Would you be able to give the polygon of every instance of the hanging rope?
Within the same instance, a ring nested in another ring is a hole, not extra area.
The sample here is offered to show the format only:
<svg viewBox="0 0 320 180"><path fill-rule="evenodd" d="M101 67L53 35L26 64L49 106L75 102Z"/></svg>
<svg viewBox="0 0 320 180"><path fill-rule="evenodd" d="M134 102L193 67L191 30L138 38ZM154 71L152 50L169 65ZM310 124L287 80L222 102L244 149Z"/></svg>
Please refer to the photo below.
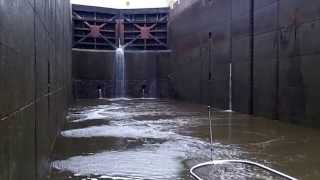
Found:
<svg viewBox="0 0 320 180"><path fill-rule="evenodd" d="M213 149L214 151L213 146L213 131L212 124L213 126L212 120L213 116L211 108L211 106L208 106L208 117L210 129L210 144L211 148L210 146L211 152L211 160L213 160Z"/></svg>
<svg viewBox="0 0 320 180"><path fill-rule="evenodd" d="M210 106L208 106L208 117L210 129L210 133L211 153L211 161L203 163L201 163L192 167L190 170L191 175L198 180L203 180L202 178L195 173L195 170L200 168L202 167L218 165L222 165L222 164L226 165L235 164L239 164L248 165L253 167L260 168L267 171L271 173L279 176L285 179L292 180L297 180L297 179L281 172L263 165L255 162L244 160L213 160L213 132L214 124L213 119L214 115L213 113L214 111L212 107Z"/></svg>

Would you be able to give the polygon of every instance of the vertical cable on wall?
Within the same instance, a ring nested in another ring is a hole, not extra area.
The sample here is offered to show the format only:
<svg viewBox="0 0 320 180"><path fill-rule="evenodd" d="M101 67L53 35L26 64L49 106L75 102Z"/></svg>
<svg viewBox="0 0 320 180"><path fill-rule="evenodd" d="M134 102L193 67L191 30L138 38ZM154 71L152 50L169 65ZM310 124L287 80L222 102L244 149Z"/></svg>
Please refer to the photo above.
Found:
<svg viewBox="0 0 320 180"><path fill-rule="evenodd" d="M37 16L36 9L36 0L34 0L34 5L33 9L34 17L33 15L34 20L33 24L34 32L33 31L34 39L34 68L34 91L34 156L35 160L34 162L35 180L39 179L38 178L38 137L38 127L37 108L37 53L36 32L36 19L37 21L36 14Z"/></svg>
<svg viewBox="0 0 320 180"><path fill-rule="evenodd" d="M213 101L211 97L213 96L210 95L212 88L209 87L211 87L210 82L211 81L213 80L213 66L212 68L213 64L212 60L213 56L212 50L213 46L212 48L213 44L212 46L213 41L212 32L209 32L209 53L208 51L209 55L209 60L208 64L209 62L208 69L208 92L207 94L209 106Z"/></svg>
<svg viewBox="0 0 320 180"><path fill-rule="evenodd" d="M254 0L251 0L250 5L250 25L249 24L250 28L250 81L249 79L250 85L250 92L249 109L249 113L252 114L254 113Z"/></svg>
<svg viewBox="0 0 320 180"><path fill-rule="evenodd" d="M208 37L209 35L209 52L208 50L209 56L209 60L208 64L209 62L208 69L208 81L212 80L212 32L209 32Z"/></svg>
<svg viewBox="0 0 320 180"><path fill-rule="evenodd" d="M277 29L276 38L276 68L275 91L275 100L274 115L274 119L279 119L279 84L280 80L279 82L280 74L279 73L280 67L279 69L280 63L279 65L280 58L280 54L279 56L280 50L280 35L281 31L279 19L280 1L278 0L276 1L277 5L277 10L276 14L277 18L276 22L277 24L276 31Z"/></svg>
<svg viewBox="0 0 320 180"><path fill-rule="evenodd" d="M231 110L233 109L232 105L233 101L233 89L232 85L233 81L232 77L233 61L233 38L232 33L233 23L232 25L233 17L233 4L232 0L230 0L230 3L229 22L230 20L229 25L230 25L229 30L230 36L229 43L229 54L230 62L229 67L230 65L229 80L229 110Z"/></svg>

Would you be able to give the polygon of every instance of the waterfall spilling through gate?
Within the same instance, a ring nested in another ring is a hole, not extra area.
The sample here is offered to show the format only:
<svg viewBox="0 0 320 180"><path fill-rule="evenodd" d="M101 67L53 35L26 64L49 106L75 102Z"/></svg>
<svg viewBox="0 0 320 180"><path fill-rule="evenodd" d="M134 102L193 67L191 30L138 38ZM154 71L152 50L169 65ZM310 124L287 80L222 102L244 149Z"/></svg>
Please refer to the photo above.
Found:
<svg viewBox="0 0 320 180"><path fill-rule="evenodd" d="M120 46L120 47L116 49L115 65L114 70L115 76L114 81L115 79L115 84L114 93L115 97L125 97L126 95L126 67L125 61L124 48Z"/></svg>

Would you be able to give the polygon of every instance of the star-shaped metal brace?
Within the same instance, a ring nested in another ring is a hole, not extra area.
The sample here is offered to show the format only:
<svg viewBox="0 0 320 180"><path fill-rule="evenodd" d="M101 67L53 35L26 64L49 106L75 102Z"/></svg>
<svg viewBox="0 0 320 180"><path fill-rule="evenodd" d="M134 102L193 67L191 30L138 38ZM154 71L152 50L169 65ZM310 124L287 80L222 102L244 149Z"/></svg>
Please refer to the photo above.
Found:
<svg viewBox="0 0 320 180"><path fill-rule="evenodd" d="M79 43L83 41L87 38L89 37L94 38L101 38L105 40L108 44L114 48L116 48L116 46L106 37L101 33L102 28L108 23L104 23L100 25L92 25L86 21L82 22L90 29L90 32L86 35L77 41L77 43ZM82 20L84 19L79 15L77 13L73 12L74 16L79 19ZM112 19L107 20L109 21L112 21L113 17Z"/></svg>
<svg viewBox="0 0 320 180"><path fill-rule="evenodd" d="M148 27L145 23L144 26L139 26L141 25L134 24L134 26L140 30L139 38L140 37L142 39L149 39L155 37L151 34L151 30L157 25L155 24L154 24Z"/></svg>
<svg viewBox="0 0 320 180"><path fill-rule="evenodd" d="M147 26L146 22L143 26L137 25L139 24L134 24L134 25L138 30L139 28L140 33L139 35L123 46L123 47L127 47L128 46L138 39L143 39L145 41L145 45L147 39L153 39L159 43L161 45L165 47L167 47L167 45L160 40L158 38L151 34L152 30L157 26L157 22L161 22L165 20L168 17L164 17L162 18L154 24L150 26ZM125 18L125 20L131 23L133 23L133 21L127 18Z"/></svg>

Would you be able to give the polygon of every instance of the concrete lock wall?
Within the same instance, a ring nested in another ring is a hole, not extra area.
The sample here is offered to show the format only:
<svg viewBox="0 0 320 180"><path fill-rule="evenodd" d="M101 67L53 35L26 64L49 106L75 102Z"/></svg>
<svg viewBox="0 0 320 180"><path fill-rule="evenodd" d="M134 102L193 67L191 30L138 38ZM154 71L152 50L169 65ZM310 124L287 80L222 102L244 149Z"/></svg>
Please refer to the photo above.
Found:
<svg viewBox="0 0 320 180"><path fill-rule="evenodd" d="M125 55L127 87L127 95L130 97L142 97L142 86L145 85L146 87L145 97L168 97L168 71L170 56L170 52L166 51L125 51ZM78 50L74 48L73 53L73 64L74 94L75 98L99 98L99 88L102 89L103 97L109 98L114 96L114 77L115 51Z"/></svg>
<svg viewBox="0 0 320 180"><path fill-rule="evenodd" d="M184 0L170 12L169 26L170 30L170 40L172 52L171 67L175 94L179 99L209 104L222 109L228 109L229 96L228 91L228 76L229 72L228 65L232 62L232 108L236 111L282 120L319 126L320 111L317 107L320 97L319 93L320 87L320 78L316 73L319 67L320 37L318 33L320 29L320 2L316 1L286 0L214 0ZM209 32L212 32L212 40L209 39Z"/></svg>
<svg viewBox="0 0 320 180"><path fill-rule="evenodd" d="M69 0L53 0L49 1L37 0L2 0L0 3L0 180L25 180L44 179L47 174L50 167L49 158L56 137L65 118L69 97L71 97L71 27L70 4Z"/></svg>

